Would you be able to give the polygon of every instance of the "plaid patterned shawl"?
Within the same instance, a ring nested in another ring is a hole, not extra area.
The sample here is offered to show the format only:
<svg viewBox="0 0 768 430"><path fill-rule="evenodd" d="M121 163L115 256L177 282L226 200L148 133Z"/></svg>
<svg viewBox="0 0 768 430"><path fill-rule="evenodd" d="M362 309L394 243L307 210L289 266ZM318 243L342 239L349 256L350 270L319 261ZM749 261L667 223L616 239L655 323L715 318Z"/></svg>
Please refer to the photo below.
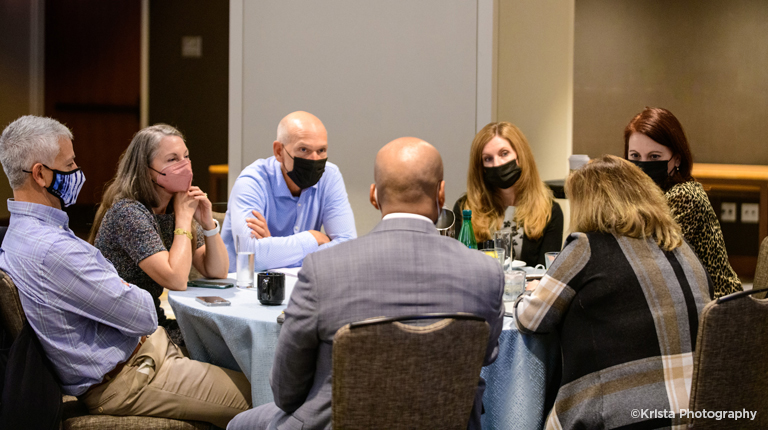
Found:
<svg viewBox="0 0 768 430"><path fill-rule="evenodd" d="M574 428L616 428L639 425L643 428L666 428L680 426L679 409L688 407L699 314L711 297L711 283L703 266L687 244L665 253L652 239L637 239L598 233L574 233L568 239L562 252L534 291L519 298L515 305L516 320L521 332L540 333L556 330L560 332L563 361L563 376L555 404L547 422L547 429Z"/></svg>

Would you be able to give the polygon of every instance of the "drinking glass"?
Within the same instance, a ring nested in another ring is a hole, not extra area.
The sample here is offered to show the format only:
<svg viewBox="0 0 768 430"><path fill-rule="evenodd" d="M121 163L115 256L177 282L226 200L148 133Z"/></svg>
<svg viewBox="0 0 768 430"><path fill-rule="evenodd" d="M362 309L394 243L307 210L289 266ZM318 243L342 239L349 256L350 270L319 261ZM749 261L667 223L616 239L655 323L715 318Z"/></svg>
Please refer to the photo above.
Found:
<svg viewBox="0 0 768 430"><path fill-rule="evenodd" d="M485 249L481 251L490 256L493 258L497 259L502 267L503 268L506 256L505 250L501 248L492 248L488 249Z"/></svg>
<svg viewBox="0 0 768 430"><path fill-rule="evenodd" d="M511 229L507 228L493 232L493 237L494 243L496 248L501 248L505 250L506 256L511 256L511 251L512 233Z"/></svg>
<svg viewBox="0 0 768 430"><path fill-rule="evenodd" d="M545 263L546 269L549 269L551 265L557 257L559 254L559 252L548 252L546 253L545 254Z"/></svg>
<svg viewBox="0 0 768 430"><path fill-rule="evenodd" d="M513 301L524 292L526 283L526 271L521 268L512 267L505 270L504 274L505 282L503 296L503 301L508 302Z"/></svg>
<svg viewBox="0 0 768 430"><path fill-rule="evenodd" d="M234 237L235 241L237 276L236 283L237 288L254 288L254 254L253 250L250 246L251 239L249 234L245 235L237 235Z"/></svg>

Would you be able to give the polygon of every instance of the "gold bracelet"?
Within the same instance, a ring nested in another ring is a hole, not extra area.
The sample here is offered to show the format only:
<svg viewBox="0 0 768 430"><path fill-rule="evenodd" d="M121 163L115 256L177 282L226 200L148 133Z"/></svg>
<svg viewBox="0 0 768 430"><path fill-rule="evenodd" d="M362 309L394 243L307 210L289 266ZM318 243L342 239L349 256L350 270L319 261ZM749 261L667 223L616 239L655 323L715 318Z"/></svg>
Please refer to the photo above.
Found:
<svg viewBox="0 0 768 430"><path fill-rule="evenodd" d="M174 231L174 234L177 235L186 235L191 241L193 238L192 234L188 231L180 228L176 228Z"/></svg>

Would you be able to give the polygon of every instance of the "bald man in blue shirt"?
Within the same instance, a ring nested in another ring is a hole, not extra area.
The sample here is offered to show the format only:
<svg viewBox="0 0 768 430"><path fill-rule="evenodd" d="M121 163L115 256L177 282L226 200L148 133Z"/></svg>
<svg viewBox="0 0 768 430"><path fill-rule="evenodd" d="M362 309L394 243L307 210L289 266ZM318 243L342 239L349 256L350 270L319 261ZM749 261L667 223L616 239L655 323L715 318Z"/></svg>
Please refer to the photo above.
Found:
<svg viewBox="0 0 768 430"><path fill-rule="evenodd" d="M236 272L235 236L249 236L247 247L255 253L255 267L257 271L275 268L300 266L305 256L311 253L357 237L353 214L348 199L343 179L337 166L327 161L327 132L322 122L310 113L299 111L285 116L278 125L277 138L273 143L273 157L257 160L241 172L234 185L229 198L228 209L221 234L229 253L230 272Z"/></svg>

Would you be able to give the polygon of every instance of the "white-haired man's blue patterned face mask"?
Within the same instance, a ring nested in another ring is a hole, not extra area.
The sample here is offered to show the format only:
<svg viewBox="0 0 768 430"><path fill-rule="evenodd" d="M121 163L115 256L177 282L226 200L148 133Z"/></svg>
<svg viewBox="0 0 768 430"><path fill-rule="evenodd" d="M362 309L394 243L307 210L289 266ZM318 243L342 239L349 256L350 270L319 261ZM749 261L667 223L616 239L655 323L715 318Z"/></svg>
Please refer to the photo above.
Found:
<svg viewBox="0 0 768 430"><path fill-rule="evenodd" d="M67 207L73 205L76 201L79 194L86 179L82 170L78 168L68 172L65 172L53 169L43 164L44 167L53 172L53 178L50 185L44 188L51 194L58 198L61 202L63 207ZM32 173L31 171L21 170L27 173Z"/></svg>

